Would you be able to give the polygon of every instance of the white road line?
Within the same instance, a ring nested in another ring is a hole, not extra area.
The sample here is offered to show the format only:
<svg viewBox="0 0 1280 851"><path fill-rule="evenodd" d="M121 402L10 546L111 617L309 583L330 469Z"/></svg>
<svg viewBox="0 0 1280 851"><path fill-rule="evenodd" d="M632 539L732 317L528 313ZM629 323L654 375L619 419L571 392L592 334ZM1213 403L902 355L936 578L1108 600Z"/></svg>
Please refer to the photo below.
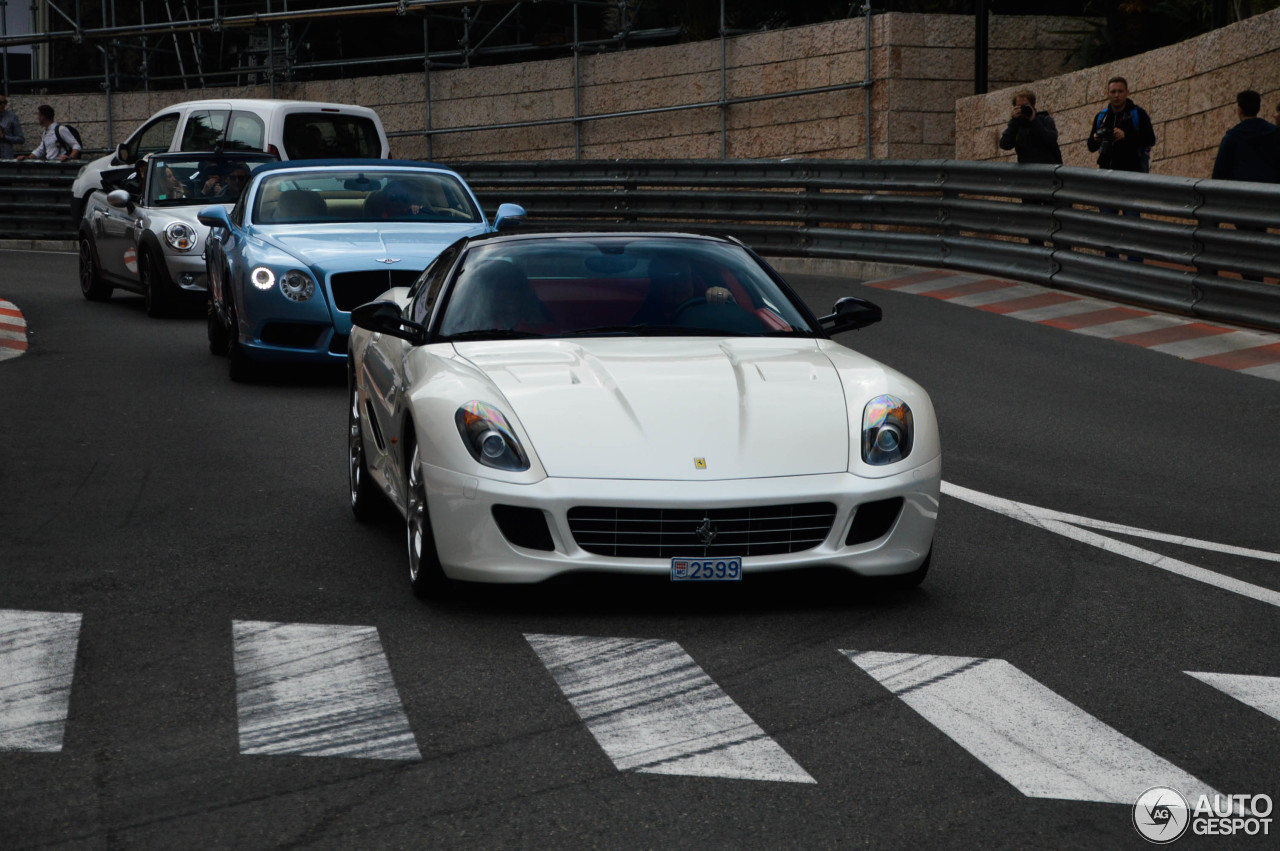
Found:
<svg viewBox="0 0 1280 851"><path fill-rule="evenodd" d="M1197 581L1271 605L1280 607L1280 592L1248 583L1163 555L1082 529L1070 523L1054 518L1056 512L974 491L943 481L942 493L968 502L1029 524L1190 579ZM1222 551L1276 560L1276 554L1223 546ZM1177 539L1190 547L1206 542L1189 543L1194 539ZM1148 533L1146 537L1153 537L1158 533ZM1173 540L1173 535L1160 538Z"/></svg>
<svg viewBox="0 0 1280 851"><path fill-rule="evenodd" d="M1189 797L1215 793L1211 787L1066 700L1004 660L844 650L846 657L985 765L1028 797L1086 801L1132 805L1143 791L1157 785L1171 786Z"/></svg>
<svg viewBox="0 0 1280 851"><path fill-rule="evenodd" d="M1217 673L1185 671L1185 673L1274 718L1280 721L1280 677L1223 674Z"/></svg>
<svg viewBox="0 0 1280 851"><path fill-rule="evenodd" d="M598 743L620 771L630 770L647 773L806 783L817 782L735 704L678 644L671 641L529 634L525 637Z"/></svg>
<svg viewBox="0 0 1280 851"><path fill-rule="evenodd" d="M1276 338L1248 332L1237 331L1164 344L1151 347L1152 350L1186 359L1195 359L1268 345L1276 342Z"/></svg>
<svg viewBox="0 0 1280 851"><path fill-rule="evenodd" d="M60 613L0 610L0 751L60 752L62 748L82 615L75 613Z"/></svg>
<svg viewBox="0 0 1280 851"><path fill-rule="evenodd" d="M250 754L332 756L415 761L421 757L403 709L375 627L233 621L234 650L241 753Z"/></svg>
<svg viewBox="0 0 1280 851"><path fill-rule="evenodd" d="M1076 333L1108 339L1133 334L1142 333L1190 324L1186 319L1157 314L1149 316L1127 319L1076 329Z"/></svg>
<svg viewBox="0 0 1280 851"><path fill-rule="evenodd" d="M1025 321L1038 322L1102 310L1114 307L1116 305L1108 303L1085 298L1077 298L1073 300L1038 308L1033 308L1004 314L1005 316Z"/></svg>

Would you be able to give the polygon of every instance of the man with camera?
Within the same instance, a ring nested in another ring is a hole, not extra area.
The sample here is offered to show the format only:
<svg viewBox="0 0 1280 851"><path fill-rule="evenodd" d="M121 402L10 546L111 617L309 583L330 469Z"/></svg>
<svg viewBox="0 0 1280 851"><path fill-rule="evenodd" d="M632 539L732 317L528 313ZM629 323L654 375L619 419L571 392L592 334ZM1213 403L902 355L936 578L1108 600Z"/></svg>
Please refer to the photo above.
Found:
<svg viewBox="0 0 1280 851"><path fill-rule="evenodd" d="M1097 163L1100 168L1139 172L1149 171L1149 153L1156 140L1149 114L1130 100L1127 79L1113 76L1108 82L1108 106L1096 115L1087 145L1089 151L1098 153Z"/></svg>
<svg viewBox="0 0 1280 851"><path fill-rule="evenodd" d="M1012 99L1013 109L1007 126L1000 138L999 147L1003 150L1014 150L1019 163L1033 163L1062 164L1062 158L1058 143L1058 131L1054 121L1047 111L1036 111L1036 94L1028 89L1016 92Z"/></svg>

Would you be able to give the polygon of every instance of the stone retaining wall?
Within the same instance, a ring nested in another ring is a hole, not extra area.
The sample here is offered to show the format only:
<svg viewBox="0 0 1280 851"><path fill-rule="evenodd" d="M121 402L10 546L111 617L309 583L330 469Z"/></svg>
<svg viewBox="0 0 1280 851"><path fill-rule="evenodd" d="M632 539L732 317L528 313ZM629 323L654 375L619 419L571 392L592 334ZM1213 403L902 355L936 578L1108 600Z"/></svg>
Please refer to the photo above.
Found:
<svg viewBox="0 0 1280 851"><path fill-rule="evenodd" d="M877 158L951 158L955 151L955 102L973 88L972 16L888 13L872 17L871 152ZM429 109L424 73L275 85L276 97L356 103L376 108L390 134L574 117L574 65L572 57L520 64L431 72ZM853 19L741 36L727 41L725 85L729 99L862 82L866 71L864 19ZM734 105L724 114L726 155L732 158L779 157L862 158L866 153L865 91L856 89ZM719 40L580 57L579 112L581 116L719 101L721 93ZM713 106L676 112L579 122L582 158L718 158L721 154L721 111ZM1001 86L1068 71L1085 26L1065 18L996 16L990 31L990 76L992 85ZM209 97L269 97L268 85L112 95L113 140L107 138L105 97L100 94L12 98L25 129L34 130L33 108L44 99L81 130L88 147L103 149L122 139L155 111L173 102ZM532 127L443 134L394 137L391 153L404 158L517 160L566 159L576 156L572 122Z"/></svg>
<svg viewBox="0 0 1280 851"><path fill-rule="evenodd" d="M1132 99L1150 113L1158 139L1152 154L1152 173L1201 178L1210 176L1217 148L1225 131L1238 122L1234 100L1238 91L1251 88L1263 94L1262 117L1270 120L1280 100L1280 8L1212 32L1186 42L1108 64L1019 84L983 95L961 98L956 105L956 158L971 160L1013 159L1013 152L999 152L997 140L1007 121L1014 90L1028 87L1037 93L1038 105L1048 109L1055 118L1066 165L1095 167L1097 155L1088 153L1085 143L1094 115L1106 105L1106 81L1113 76L1124 76L1129 82Z"/></svg>

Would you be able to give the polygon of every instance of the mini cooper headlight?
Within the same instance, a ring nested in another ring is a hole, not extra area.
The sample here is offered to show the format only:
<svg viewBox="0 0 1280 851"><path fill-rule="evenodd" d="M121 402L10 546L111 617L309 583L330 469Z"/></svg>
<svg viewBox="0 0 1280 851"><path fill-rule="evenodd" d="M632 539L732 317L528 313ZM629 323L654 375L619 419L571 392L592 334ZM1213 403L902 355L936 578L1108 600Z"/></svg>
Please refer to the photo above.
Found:
<svg viewBox="0 0 1280 851"><path fill-rule="evenodd" d="M914 436L913 416L908 405L902 400L890 395L882 395L868 402L863 414L861 452L863 460L868 464L878 466L890 464L905 459L911 452Z"/></svg>
<svg viewBox="0 0 1280 851"><path fill-rule="evenodd" d="M268 267L260 266L254 268L250 274L250 279L255 287L260 290L268 290L275 285L276 279L275 273Z"/></svg>
<svg viewBox="0 0 1280 851"><path fill-rule="evenodd" d="M279 287L282 293L288 298L296 302L300 302L310 299L315 291L315 286L311 277L306 273L299 270L290 270L280 277Z"/></svg>
<svg viewBox="0 0 1280 851"><path fill-rule="evenodd" d="M190 226L182 222L172 222L164 230L165 239L169 246L178 251L190 251L197 245L198 239L195 230Z"/></svg>
<svg viewBox="0 0 1280 851"><path fill-rule="evenodd" d="M472 456L481 464L498 469L513 471L525 471L530 467L528 458L502 413L491 405L473 400L457 410L455 419L460 435Z"/></svg>

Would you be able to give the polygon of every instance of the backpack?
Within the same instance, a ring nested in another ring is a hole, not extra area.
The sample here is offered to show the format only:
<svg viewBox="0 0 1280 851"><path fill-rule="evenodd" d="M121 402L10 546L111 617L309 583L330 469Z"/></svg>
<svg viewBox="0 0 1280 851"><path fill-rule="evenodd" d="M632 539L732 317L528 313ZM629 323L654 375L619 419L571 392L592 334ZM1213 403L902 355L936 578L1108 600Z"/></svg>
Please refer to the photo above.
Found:
<svg viewBox="0 0 1280 851"><path fill-rule="evenodd" d="M69 132L76 142L83 150L83 144L81 136L78 130L74 126L67 124L55 124L55 139L58 146L64 155L70 156L74 149L65 142L61 135L60 130L64 128Z"/></svg>

